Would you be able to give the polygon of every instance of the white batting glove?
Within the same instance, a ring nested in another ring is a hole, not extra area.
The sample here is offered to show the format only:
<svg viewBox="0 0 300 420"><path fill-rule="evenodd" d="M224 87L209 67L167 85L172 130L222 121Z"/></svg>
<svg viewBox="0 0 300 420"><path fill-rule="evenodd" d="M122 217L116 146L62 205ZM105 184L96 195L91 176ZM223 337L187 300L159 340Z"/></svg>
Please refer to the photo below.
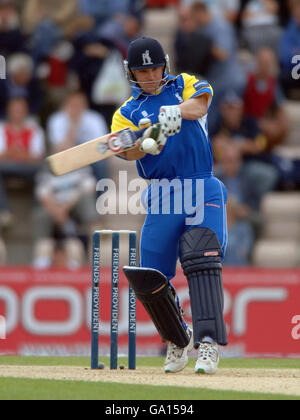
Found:
<svg viewBox="0 0 300 420"><path fill-rule="evenodd" d="M167 140L167 136L163 133L161 125L158 123L154 125L147 128L142 137L140 140L141 147L140 150L153 155L156 155L160 154ZM145 126L144 121L141 122L143 123L140 122L139 126ZM146 139L147 140L145 143L145 150L143 147L143 143ZM148 140L150 139L154 140L151 142Z"/></svg>
<svg viewBox="0 0 300 420"><path fill-rule="evenodd" d="M162 130L167 137L175 135L175 134L180 132L181 128L182 120L181 111L178 105L174 105L176 106L162 106L160 109L160 113L158 119L158 120L162 127Z"/></svg>

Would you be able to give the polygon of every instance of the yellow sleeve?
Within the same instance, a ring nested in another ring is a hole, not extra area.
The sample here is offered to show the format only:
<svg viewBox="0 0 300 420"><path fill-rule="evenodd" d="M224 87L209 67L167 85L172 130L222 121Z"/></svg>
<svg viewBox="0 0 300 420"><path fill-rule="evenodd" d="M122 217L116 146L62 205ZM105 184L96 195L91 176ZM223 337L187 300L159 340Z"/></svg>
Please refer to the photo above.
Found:
<svg viewBox="0 0 300 420"><path fill-rule="evenodd" d="M182 74L182 75L184 82L183 96L183 100L186 101L194 97L200 96L206 94L209 98L209 103L210 105L213 95L213 89L211 85L206 81L201 81L199 80L194 76L189 75L185 73Z"/></svg>
<svg viewBox="0 0 300 420"><path fill-rule="evenodd" d="M112 120L111 131L111 132L115 132L129 127L130 128L135 131L139 129L137 126L136 126L128 119L121 113L121 108L119 108L115 113Z"/></svg>

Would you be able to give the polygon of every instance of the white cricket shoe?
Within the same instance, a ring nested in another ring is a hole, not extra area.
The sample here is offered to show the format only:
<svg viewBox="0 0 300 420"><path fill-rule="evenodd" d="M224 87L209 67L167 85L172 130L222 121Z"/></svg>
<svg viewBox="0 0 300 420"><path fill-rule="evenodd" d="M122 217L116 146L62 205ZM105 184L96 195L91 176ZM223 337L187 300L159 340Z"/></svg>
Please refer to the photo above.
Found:
<svg viewBox="0 0 300 420"><path fill-rule="evenodd" d="M190 341L188 345L184 348L179 347L173 343L169 342L167 351L167 355L164 366L164 371L167 373L175 373L180 371L184 369L188 363L188 357L187 353L192 350L193 346L193 332L189 327L186 332L190 337Z"/></svg>
<svg viewBox="0 0 300 420"><path fill-rule="evenodd" d="M214 344L208 343L200 343L198 357L195 368L195 373L211 374L215 374L217 371L219 360L219 356L218 347L216 342L212 343Z"/></svg>

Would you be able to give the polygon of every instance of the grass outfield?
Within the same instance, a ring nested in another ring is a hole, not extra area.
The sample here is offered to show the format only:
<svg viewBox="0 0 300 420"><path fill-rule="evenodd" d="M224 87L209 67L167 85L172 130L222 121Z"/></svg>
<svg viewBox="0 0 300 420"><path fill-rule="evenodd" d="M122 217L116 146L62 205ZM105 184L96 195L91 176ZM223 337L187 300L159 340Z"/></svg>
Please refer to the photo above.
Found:
<svg viewBox="0 0 300 420"><path fill-rule="evenodd" d="M0 356L0 366L3 365L46 366L55 366L59 365L70 366L75 366L90 367L90 358L86 357L35 357L23 356L25 357L17 356ZM251 369L251 368L282 369L300 369L300 359L251 359L227 358L220 360L219 368L246 368ZM137 359L137 367L163 367L164 362L164 358L160 357L141 357ZM127 358L119 357L119 364L127 365ZM110 361L107 357L99 360L102 361L108 366ZM195 362L191 357L188 366L193 367Z"/></svg>
<svg viewBox="0 0 300 420"><path fill-rule="evenodd" d="M162 387L143 385L134 385L128 384L124 385L117 383L93 383L68 381L19 379L0 378L0 400L112 400L165 400L169 401L184 400L245 400L300 400L300 398L274 394L252 393L189 388L171 387Z"/></svg>
<svg viewBox="0 0 300 420"><path fill-rule="evenodd" d="M39 379L5 378L0 378L0 400L36 400L40 399L55 400L63 399L72 400L86 400L90 399L107 400L200 400L283 400L300 399L300 397L295 397L284 395L229 391L224 391L200 388L191 388L176 386L159 386L112 383ZM24 357L0 356L0 372L1 366L76 366L89 368L90 358L72 357ZM300 359L223 359L220 364L220 369L244 368L251 369L300 369ZM145 367L158 368L163 366L164 358L138 358L137 367ZM119 364L127 365L127 359L120 358ZM191 360L188 367L193 367L195 361ZM108 366L108 358L103 361Z"/></svg>

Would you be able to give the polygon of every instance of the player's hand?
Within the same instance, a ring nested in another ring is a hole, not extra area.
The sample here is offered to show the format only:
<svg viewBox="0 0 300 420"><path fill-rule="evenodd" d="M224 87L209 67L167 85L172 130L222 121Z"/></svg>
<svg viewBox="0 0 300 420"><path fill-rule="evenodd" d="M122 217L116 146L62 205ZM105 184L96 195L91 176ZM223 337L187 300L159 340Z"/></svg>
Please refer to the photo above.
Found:
<svg viewBox="0 0 300 420"><path fill-rule="evenodd" d="M167 137L175 135L175 134L180 132L181 128L182 120L181 111L178 105L174 105L176 106L164 106L160 108L160 112L158 120L162 127L162 130Z"/></svg>
<svg viewBox="0 0 300 420"><path fill-rule="evenodd" d="M138 127L139 125L139 129L142 129L150 127L152 124L150 119L148 118L141 118L143 119L139 120Z"/></svg>
<svg viewBox="0 0 300 420"><path fill-rule="evenodd" d="M154 155L160 154L167 140L167 136L163 133L161 125L158 123L152 126L151 125L151 121L148 119L143 119L139 121L139 128L143 128L148 127L140 140L141 147L140 148L141 151ZM145 143L145 150L143 147L144 140L148 140ZM149 138L155 141L150 143Z"/></svg>
<svg viewBox="0 0 300 420"><path fill-rule="evenodd" d="M167 140L167 135L166 137L162 131L161 126L159 123L153 126L149 127L144 133L140 141L141 145L141 149L140 150L153 155L157 155L161 153L164 147ZM145 149L143 146L145 140ZM150 138L152 141L151 143L149 140Z"/></svg>

